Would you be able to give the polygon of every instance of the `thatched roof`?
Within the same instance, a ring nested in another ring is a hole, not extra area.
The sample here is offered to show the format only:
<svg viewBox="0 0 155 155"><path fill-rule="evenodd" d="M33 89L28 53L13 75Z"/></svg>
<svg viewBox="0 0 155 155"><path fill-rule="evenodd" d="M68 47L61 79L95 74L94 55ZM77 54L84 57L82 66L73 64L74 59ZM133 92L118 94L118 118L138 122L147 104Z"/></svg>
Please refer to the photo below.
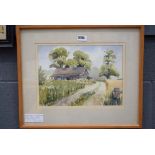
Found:
<svg viewBox="0 0 155 155"><path fill-rule="evenodd" d="M53 74L53 76L58 76L69 75L67 76L74 75L78 75L82 74L86 71L88 70L83 67L76 67L74 68L56 68Z"/></svg>

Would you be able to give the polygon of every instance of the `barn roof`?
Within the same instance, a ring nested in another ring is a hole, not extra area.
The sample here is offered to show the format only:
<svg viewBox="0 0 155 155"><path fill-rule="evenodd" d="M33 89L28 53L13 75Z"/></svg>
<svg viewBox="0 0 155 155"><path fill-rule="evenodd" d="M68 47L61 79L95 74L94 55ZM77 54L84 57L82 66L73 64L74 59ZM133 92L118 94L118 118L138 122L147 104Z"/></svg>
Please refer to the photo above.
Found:
<svg viewBox="0 0 155 155"><path fill-rule="evenodd" d="M77 67L73 68L56 68L53 74L53 76L69 75L79 75L85 72L86 70L88 70L83 67Z"/></svg>

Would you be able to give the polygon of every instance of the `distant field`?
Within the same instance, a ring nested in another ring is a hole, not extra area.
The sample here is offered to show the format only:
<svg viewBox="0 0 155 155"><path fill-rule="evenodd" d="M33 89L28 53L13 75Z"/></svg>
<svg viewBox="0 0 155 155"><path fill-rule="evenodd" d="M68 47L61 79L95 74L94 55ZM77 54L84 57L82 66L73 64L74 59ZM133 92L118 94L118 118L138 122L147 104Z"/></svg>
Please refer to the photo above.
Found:
<svg viewBox="0 0 155 155"><path fill-rule="evenodd" d="M106 83L106 88L107 90L115 88L119 88L122 89L123 87L123 81L121 80L106 80L105 85Z"/></svg>

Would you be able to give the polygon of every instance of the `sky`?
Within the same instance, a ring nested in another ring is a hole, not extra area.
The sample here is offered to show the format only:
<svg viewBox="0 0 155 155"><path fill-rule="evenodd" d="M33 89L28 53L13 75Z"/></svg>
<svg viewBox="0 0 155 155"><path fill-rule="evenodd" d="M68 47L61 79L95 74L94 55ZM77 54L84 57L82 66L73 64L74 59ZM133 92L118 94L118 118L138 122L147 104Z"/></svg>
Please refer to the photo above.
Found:
<svg viewBox="0 0 155 155"><path fill-rule="evenodd" d="M121 45L38 45L38 51L39 65L43 67L41 68L48 70L50 69L49 66L52 62L51 63L48 57L49 53L54 49L60 47L62 47L66 48L69 53L68 59L73 57L73 52L77 50L83 51L84 52L88 54L90 59L92 62L92 67L95 67L100 68L103 63L104 51L109 50L113 50L116 56L115 65L120 74L120 79L122 76L122 69L123 61L122 63L123 55L123 46Z"/></svg>

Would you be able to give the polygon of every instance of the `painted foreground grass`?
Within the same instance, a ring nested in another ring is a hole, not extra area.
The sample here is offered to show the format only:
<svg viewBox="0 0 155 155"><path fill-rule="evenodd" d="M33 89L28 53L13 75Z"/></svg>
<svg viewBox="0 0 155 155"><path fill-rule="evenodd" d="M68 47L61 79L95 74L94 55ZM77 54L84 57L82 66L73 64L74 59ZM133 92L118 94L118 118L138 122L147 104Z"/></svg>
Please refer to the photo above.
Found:
<svg viewBox="0 0 155 155"><path fill-rule="evenodd" d="M63 98L64 97L66 97L75 93L77 90L82 89L84 88L86 84L92 84L95 82L91 80L49 80L51 81L46 81L45 84L39 86L39 104L43 106L47 106L54 105L55 102Z"/></svg>
<svg viewBox="0 0 155 155"><path fill-rule="evenodd" d="M90 91L92 92L88 92L81 95L76 101L71 103L71 106L79 106L83 105L86 100L88 100L88 98L95 94L95 91Z"/></svg>

